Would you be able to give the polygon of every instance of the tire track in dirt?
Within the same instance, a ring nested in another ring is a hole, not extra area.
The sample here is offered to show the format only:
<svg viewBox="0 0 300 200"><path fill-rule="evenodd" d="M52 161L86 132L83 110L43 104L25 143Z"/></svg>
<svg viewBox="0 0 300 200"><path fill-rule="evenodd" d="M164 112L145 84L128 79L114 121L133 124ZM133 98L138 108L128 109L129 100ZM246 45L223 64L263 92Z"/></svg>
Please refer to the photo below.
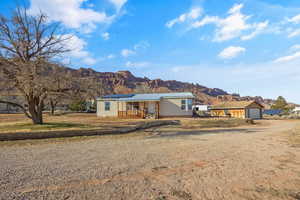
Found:
<svg viewBox="0 0 300 200"><path fill-rule="evenodd" d="M55 191L69 189L74 189L79 188L84 186L88 186L101 185L105 184L109 182L118 181L135 181L141 179L148 178L152 178L165 184L167 184L167 182L163 180L162 176L163 177L170 176L177 173L181 173L188 172L195 169L204 167L208 164L207 163L203 161L196 161L182 166L173 168L163 167L152 168L152 170L150 171L142 171L135 173L131 175L120 175L114 176L110 178L96 179L92 179L84 181L74 182L70 182L66 184L56 185L51 185L43 187L38 187L26 188L18 190L18 192L22 193L22 194L31 192L48 191Z"/></svg>

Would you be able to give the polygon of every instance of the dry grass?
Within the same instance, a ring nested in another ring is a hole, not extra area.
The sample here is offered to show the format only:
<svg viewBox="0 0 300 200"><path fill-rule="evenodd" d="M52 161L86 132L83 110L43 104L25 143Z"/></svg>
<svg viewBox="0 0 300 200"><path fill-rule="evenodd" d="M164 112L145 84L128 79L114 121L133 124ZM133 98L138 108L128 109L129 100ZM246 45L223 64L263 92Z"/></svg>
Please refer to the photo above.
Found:
<svg viewBox="0 0 300 200"><path fill-rule="evenodd" d="M127 140L130 138L144 137L145 135L146 134L141 134L141 132L132 132L132 133L116 135L104 135L98 136L100 135L94 136L84 136L64 137L56 138L38 139L40 140L34 139L23 140L7 141L0 141L0 145L1 147L8 146L29 146L45 144L49 144L49 143L53 144L57 144L61 143L65 144L73 142L80 142L92 140L96 139L100 137L101 137L102 140Z"/></svg>
<svg viewBox="0 0 300 200"><path fill-rule="evenodd" d="M85 113L71 113L67 114L58 116L51 116L47 114L44 115L44 120L45 124L41 125L33 125L30 120L31 119L26 118L23 114L0 114L0 133L17 132L27 132L44 131L67 130L80 130L101 129L106 130L133 126L144 120L132 120L112 118L98 118L95 114Z"/></svg>
<svg viewBox="0 0 300 200"><path fill-rule="evenodd" d="M46 123L42 125L34 125L31 123L19 123L12 125L4 125L0 126L0 135L1 133L14 132L26 132L43 131L47 131L73 129L77 129L94 128L91 126L82 124L68 123L58 123L53 122L49 123Z"/></svg>
<svg viewBox="0 0 300 200"><path fill-rule="evenodd" d="M73 130L111 130L128 127L134 126L141 122L147 120L139 119L129 119L107 118L98 118L95 114L91 113L71 113L58 116L51 116L45 113L44 118L45 124L41 125L33 125L29 119L22 114L0 114L0 133L34 132L41 132ZM244 125L248 125L245 119L218 119L180 118L176 119L181 121L181 125L175 126L171 126L171 128L180 129L190 129L197 130L195 129L220 128L227 128L236 127Z"/></svg>

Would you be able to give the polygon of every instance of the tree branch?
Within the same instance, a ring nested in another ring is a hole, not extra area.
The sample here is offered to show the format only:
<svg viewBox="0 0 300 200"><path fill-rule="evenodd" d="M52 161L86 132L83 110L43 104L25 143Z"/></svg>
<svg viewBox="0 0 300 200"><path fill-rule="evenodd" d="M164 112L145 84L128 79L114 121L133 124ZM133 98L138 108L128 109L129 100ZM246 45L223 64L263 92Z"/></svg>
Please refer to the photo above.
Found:
<svg viewBox="0 0 300 200"><path fill-rule="evenodd" d="M15 107L19 107L24 113L28 118L32 119L32 118L27 111L24 106L21 105L17 103L7 101L1 100L0 99L0 103L5 104L11 105Z"/></svg>

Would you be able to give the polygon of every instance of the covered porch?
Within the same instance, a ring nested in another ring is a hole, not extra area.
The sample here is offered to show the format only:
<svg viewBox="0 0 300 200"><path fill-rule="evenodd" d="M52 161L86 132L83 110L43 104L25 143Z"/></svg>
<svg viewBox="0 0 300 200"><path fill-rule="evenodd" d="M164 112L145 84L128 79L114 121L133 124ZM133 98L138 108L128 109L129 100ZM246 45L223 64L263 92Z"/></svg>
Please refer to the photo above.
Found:
<svg viewBox="0 0 300 200"><path fill-rule="evenodd" d="M118 116L119 118L134 119L144 119L151 118L158 119L159 117L159 101L118 101L117 106L118 112Z"/></svg>

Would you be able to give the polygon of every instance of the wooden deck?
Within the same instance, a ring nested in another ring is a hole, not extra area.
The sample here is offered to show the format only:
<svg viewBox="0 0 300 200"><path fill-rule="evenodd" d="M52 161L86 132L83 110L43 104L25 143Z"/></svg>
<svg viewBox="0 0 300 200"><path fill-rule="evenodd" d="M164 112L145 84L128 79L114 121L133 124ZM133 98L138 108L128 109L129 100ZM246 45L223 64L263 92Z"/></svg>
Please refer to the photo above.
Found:
<svg viewBox="0 0 300 200"><path fill-rule="evenodd" d="M131 119L129 118L133 119L135 118L137 119L141 118L141 119L145 118L145 113L146 115L145 111L141 110L129 110L125 111L118 111L118 117L120 118Z"/></svg>
<svg viewBox="0 0 300 200"><path fill-rule="evenodd" d="M131 109L133 108L128 109L127 107L127 103L125 102L118 102L118 116L119 118L130 119L144 119L149 117L148 114L148 105L150 102L139 102L138 109ZM159 102L151 102L154 103L155 109L154 113L153 118L158 119L159 117Z"/></svg>

